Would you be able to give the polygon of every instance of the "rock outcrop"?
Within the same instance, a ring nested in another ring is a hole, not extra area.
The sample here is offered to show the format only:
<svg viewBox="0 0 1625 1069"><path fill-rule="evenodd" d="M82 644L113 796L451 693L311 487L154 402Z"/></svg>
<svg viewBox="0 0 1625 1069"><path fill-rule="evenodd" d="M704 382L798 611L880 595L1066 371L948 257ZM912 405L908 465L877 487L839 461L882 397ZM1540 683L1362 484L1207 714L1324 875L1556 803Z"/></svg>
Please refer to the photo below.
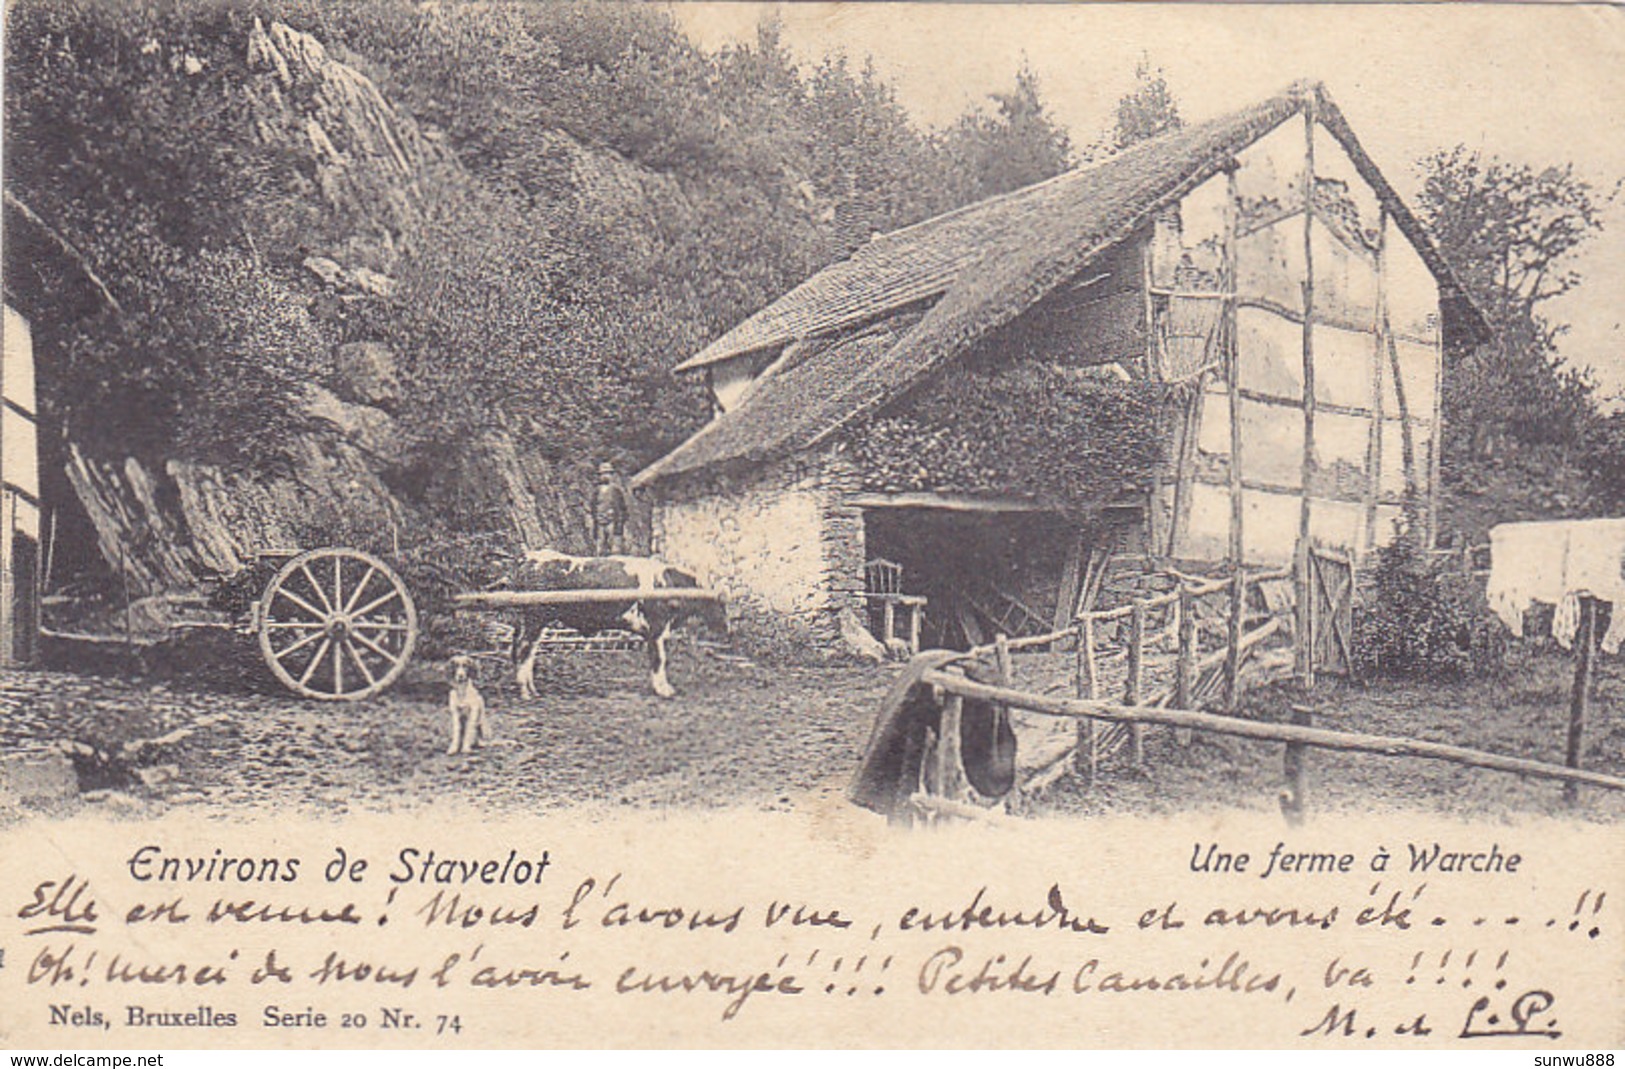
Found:
<svg viewBox="0 0 1625 1069"><path fill-rule="evenodd" d="M411 115L391 104L367 75L333 55L316 37L273 20L267 27L257 17L247 43L246 58L252 77L246 86L257 134L263 142L283 147L307 158L322 197L337 214L353 223L353 232L346 246L325 257L343 277L352 277L359 259L363 268L386 271L403 242L410 241L422 225L432 169L455 164L443 147L425 135Z"/></svg>
<svg viewBox="0 0 1625 1069"><path fill-rule="evenodd" d="M377 342L355 342L339 346L335 353L335 388L345 400L377 407L391 412L401 399L401 386L395 354L386 346Z"/></svg>
<svg viewBox="0 0 1625 1069"><path fill-rule="evenodd" d="M224 471L216 466L171 460L159 468L134 458L96 459L72 449L68 475L95 529L103 557L128 580L133 594L139 596L193 589L209 578L233 575L252 563L257 553L345 541L372 544L387 539L405 523L406 510L379 477L376 461L350 441L310 435L293 443L294 461L289 474L268 478Z"/></svg>
<svg viewBox="0 0 1625 1069"><path fill-rule="evenodd" d="M335 346L330 380L304 384L299 408L308 429L283 447L288 461L273 475L244 473L175 458L94 455L71 447L68 476L96 532L101 554L138 599L194 589L210 578L235 575L252 564L257 553L327 544L386 545L428 507L474 516L525 545L581 552L589 549L591 461L540 457L521 447L522 435L490 428L465 444L454 458L415 456L411 436L397 419L412 383L403 380L396 353L380 341L360 339ZM470 181L443 138L392 102L345 52L281 22L256 19L245 43L242 88L254 137L295 157L336 228L303 256L301 279L316 305L395 298L397 266L423 233L438 192ZM689 219L694 214L677 180L556 131L539 134L570 176L570 193L587 212L650 222L627 250L633 256L669 239L654 222ZM634 543L647 540L647 516L633 516Z"/></svg>
<svg viewBox="0 0 1625 1069"><path fill-rule="evenodd" d="M691 232L700 226L700 218L676 177L649 170L610 150L587 146L561 131L540 131L536 138L568 171L574 201L592 217L616 219L622 226L622 239L630 238L635 247L626 250L630 255L649 256L676 235Z"/></svg>

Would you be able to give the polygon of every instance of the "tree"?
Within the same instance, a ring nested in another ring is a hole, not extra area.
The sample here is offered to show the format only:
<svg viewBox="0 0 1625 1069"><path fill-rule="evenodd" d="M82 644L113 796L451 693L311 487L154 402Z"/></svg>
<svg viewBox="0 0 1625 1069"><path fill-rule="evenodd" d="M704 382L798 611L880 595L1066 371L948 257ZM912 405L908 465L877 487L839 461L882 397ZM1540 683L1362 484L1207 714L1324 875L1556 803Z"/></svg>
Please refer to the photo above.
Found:
<svg viewBox="0 0 1625 1069"><path fill-rule="evenodd" d="M1162 67L1153 64L1149 56L1142 54L1135 67L1135 81L1133 87L1118 100L1114 108L1112 125L1084 150L1083 157L1086 162L1097 162L1114 155L1133 145L1183 127L1184 121L1180 114L1177 100L1168 86Z"/></svg>
<svg viewBox="0 0 1625 1069"><path fill-rule="evenodd" d="M940 164L929 141L914 127L890 85L882 81L869 61L855 74L843 55L823 59L808 80L804 105L809 132L807 162L814 201L809 207L822 223L832 228L831 260L846 255L872 237L913 223L946 206L941 187L932 180Z"/></svg>
<svg viewBox="0 0 1625 1069"><path fill-rule="evenodd" d="M1590 505L1598 513L1618 515L1625 511L1625 411L1616 411L1594 423L1587 437L1584 462L1589 477Z"/></svg>
<svg viewBox="0 0 1625 1069"><path fill-rule="evenodd" d="M1494 339L1476 350L1447 354L1445 425L1455 432L1446 442L1446 454L1467 463L1492 458L1500 443L1545 444L1568 450L1580 444L1595 411L1589 379L1558 356L1555 343L1567 327L1544 314L1548 302L1571 291L1582 280L1573 266L1573 254L1602 228L1601 201L1592 185L1577 175L1572 164L1536 169L1458 146L1420 161L1424 184L1418 199L1419 211L1464 287L1493 329Z"/></svg>
<svg viewBox="0 0 1625 1069"><path fill-rule="evenodd" d="M1072 163L1071 142L1065 131L1049 114L1041 98L1039 80L1025 59L1010 91L990 95L994 111L968 113L947 129L938 141L944 162L952 206L973 202L1039 182L1065 171Z"/></svg>
<svg viewBox="0 0 1625 1069"><path fill-rule="evenodd" d="M1153 66L1148 56L1142 55L1135 68L1135 87L1117 103L1115 126L1111 135L1112 146L1117 151L1184 126L1177 103L1167 83L1161 66Z"/></svg>

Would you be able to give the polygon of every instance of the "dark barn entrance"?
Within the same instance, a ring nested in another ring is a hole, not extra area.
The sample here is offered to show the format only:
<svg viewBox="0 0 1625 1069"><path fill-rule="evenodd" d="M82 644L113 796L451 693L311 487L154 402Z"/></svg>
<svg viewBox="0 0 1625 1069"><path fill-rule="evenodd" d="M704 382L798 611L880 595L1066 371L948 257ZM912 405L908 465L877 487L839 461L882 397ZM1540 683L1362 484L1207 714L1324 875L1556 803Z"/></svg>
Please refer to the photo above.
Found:
<svg viewBox="0 0 1625 1069"><path fill-rule="evenodd" d="M871 499L863 503L866 556L870 562L883 561L900 565L902 592L927 598L921 630L922 646L961 649L989 640L1000 632L1012 637L1049 631L1055 621L1070 554L1075 554L1080 532L1077 521L1048 510L971 503L943 504L890 503Z"/></svg>

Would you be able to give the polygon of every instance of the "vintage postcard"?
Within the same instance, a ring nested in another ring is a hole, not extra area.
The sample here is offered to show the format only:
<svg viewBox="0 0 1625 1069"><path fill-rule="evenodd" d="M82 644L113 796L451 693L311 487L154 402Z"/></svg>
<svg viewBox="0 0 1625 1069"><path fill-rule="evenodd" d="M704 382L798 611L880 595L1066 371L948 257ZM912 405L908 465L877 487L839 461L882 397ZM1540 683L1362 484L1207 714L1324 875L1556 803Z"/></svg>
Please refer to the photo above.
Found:
<svg viewBox="0 0 1625 1069"><path fill-rule="evenodd" d="M1625 15L1594 5L646 4L385 0L12 0L4 37L4 339L0 522L0 1044L10 1049L756 1047L1512 1049L1602 1067L1625 1042L1625 370L1617 300L1625 281Z"/></svg>

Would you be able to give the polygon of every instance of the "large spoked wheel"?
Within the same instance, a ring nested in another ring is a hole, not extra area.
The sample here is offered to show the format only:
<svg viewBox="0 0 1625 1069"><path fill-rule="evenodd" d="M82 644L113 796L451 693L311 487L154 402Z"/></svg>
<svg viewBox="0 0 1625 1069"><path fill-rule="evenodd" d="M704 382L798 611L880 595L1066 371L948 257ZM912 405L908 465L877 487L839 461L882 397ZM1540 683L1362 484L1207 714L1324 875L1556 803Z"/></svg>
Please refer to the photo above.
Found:
<svg viewBox="0 0 1625 1069"><path fill-rule="evenodd" d="M333 701L356 701L375 695L395 681L408 662L417 638L417 618L414 604L402 580L385 563L368 554L348 548L326 548L307 552L290 560L269 584L260 603L258 637L263 659L279 681L294 692L307 697Z"/></svg>

